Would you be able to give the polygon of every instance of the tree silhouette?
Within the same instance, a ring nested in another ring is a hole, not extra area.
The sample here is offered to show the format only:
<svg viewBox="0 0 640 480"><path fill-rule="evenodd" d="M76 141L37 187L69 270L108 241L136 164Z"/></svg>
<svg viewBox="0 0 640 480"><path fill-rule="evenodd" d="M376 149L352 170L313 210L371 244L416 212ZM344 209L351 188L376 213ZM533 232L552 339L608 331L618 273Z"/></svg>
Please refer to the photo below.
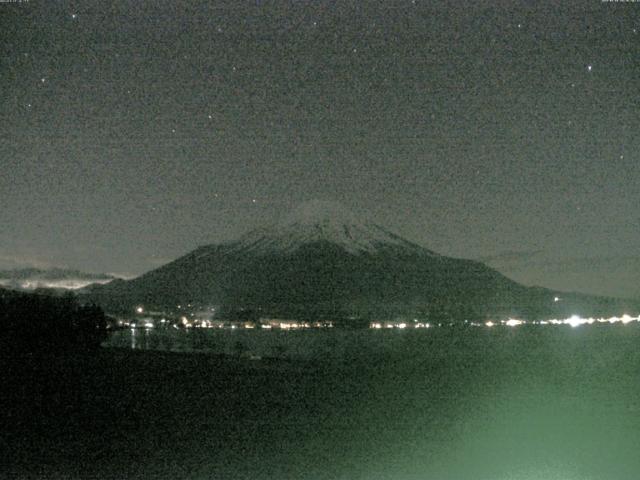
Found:
<svg viewBox="0 0 640 480"><path fill-rule="evenodd" d="M72 294L59 297L3 291L0 295L0 344L6 353L53 354L67 351L96 350L107 337L106 319L102 310L94 305L81 306Z"/></svg>

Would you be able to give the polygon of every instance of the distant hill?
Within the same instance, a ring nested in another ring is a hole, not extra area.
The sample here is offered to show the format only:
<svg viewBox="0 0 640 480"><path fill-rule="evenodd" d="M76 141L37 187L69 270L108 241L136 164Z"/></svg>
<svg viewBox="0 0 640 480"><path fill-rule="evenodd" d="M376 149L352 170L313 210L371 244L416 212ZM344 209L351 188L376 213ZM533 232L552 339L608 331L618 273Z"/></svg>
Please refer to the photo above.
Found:
<svg viewBox="0 0 640 480"><path fill-rule="evenodd" d="M204 246L170 263L132 280L117 280L103 286L93 286L85 290L91 299L111 310L130 310L138 304L168 309L189 302L219 306L222 315L275 316L294 318L310 318L381 319L405 316L434 320L469 320L513 316L531 318L614 312L634 307L616 299L562 293L562 301L554 301L558 293L547 289L523 286L479 262L443 256L400 237L377 225L358 218L338 205L325 202L313 202L303 205L277 225L252 231L233 242Z"/></svg>
<svg viewBox="0 0 640 480"><path fill-rule="evenodd" d="M113 280L117 277L105 274L96 274L83 272L76 270L57 268L44 269L34 268L26 268L22 269L0 270L0 285L13 289L30 291L38 289L51 289L74 290L79 289L93 283L105 284Z"/></svg>

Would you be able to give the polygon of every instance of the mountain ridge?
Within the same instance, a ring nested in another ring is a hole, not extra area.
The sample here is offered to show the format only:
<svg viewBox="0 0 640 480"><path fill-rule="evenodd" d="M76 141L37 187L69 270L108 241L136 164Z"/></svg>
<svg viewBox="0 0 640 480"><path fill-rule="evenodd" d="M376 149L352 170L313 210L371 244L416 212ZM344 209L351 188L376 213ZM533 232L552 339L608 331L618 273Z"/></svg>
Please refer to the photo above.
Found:
<svg viewBox="0 0 640 480"><path fill-rule="evenodd" d="M564 293L562 305L554 301L555 293L551 290L526 287L477 261L447 257L420 246L331 204L316 203L299 209L271 227L252 230L235 241L202 246L167 264L131 280L93 287L88 292L99 303L109 303L130 310L137 304L157 305L169 309L186 302L218 306L218 311L231 316L238 312L250 312L254 315L316 318L327 317L372 318L382 316L410 315L419 317L456 319L487 318L491 315L528 317L585 313L598 310L600 304L611 307L612 301L573 295L574 302Z"/></svg>
<svg viewBox="0 0 640 480"><path fill-rule="evenodd" d="M362 219L335 202L321 201L312 201L304 203L286 215L274 225L251 230L234 242L239 248L252 249L258 252L269 253L276 251L292 252L306 244L319 241L325 241L339 245L350 253L372 252L379 248L403 248L415 251L422 250L432 255L436 254L419 245L404 239L367 219Z"/></svg>

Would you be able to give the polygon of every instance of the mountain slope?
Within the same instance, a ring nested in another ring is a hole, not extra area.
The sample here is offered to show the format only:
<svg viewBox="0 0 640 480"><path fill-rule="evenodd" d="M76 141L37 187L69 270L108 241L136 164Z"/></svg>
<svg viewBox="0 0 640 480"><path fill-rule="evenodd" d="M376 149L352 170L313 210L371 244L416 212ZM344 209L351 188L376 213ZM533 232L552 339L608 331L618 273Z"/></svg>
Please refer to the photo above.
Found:
<svg viewBox="0 0 640 480"><path fill-rule="evenodd" d="M524 284L544 284L553 287L561 288L568 284L581 291L597 295L608 295L640 299L640 253L621 251L616 255L607 256L589 255L591 256L561 254L547 251L528 251L526 252L511 252L479 259L483 263Z"/></svg>
<svg viewBox="0 0 640 480"><path fill-rule="evenodd" d="M434 318L473 319L492 315L533 317L557 312L560 306L553 303L554 293L548 290L524 287L479 262L445 257L399 237L374 224L360 219L338 206L324 202L313 202L302 206L275 226L250 232L233 242L202 247L162 267L129 281L115 281L108 285L92 288L89 295L106 307L129 309L140 303L169 309L186 302L220 306L227 315L250 311L254 315L316 318L330 316L372 318L406 315ZM603 302L580 297L582 308L593 308ZM567 300L562 306L577 314L576 306Z"/></svg>

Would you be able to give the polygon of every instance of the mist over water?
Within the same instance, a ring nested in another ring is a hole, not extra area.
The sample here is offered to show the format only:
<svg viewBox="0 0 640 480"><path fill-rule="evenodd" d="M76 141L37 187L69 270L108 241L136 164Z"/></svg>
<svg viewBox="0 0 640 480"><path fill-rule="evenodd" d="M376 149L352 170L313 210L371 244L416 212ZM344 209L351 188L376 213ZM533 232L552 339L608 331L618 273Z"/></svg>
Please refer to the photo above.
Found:
<svg viewBox="0 0 640 480"><path fill-rule="evenodd" d="M637 379L640 368L640 328L636 325L598 325L573 328L567 326L470 328L443 328L419 331L327 330L285 332L212 330L142 330L117 332L107 345L148 349L197 350L219 353L237 353L241 342L243 354L287 357L287 363L265 370L265 377L250 387L239 377L235 388L246 393L252 410L214 433L196 421L182 438L179 457L190 478L419 479L530 480L636 479L640 468L640 383ZM151 462L147 470L168 477L172 468ZM264 389L275 378L279 388ZM260 370L264 359L251 362ZM220 407L211 404L211 413ZM165 453L160 446L158 459ZM206 366L215 369L215 362Z"/></svg>

